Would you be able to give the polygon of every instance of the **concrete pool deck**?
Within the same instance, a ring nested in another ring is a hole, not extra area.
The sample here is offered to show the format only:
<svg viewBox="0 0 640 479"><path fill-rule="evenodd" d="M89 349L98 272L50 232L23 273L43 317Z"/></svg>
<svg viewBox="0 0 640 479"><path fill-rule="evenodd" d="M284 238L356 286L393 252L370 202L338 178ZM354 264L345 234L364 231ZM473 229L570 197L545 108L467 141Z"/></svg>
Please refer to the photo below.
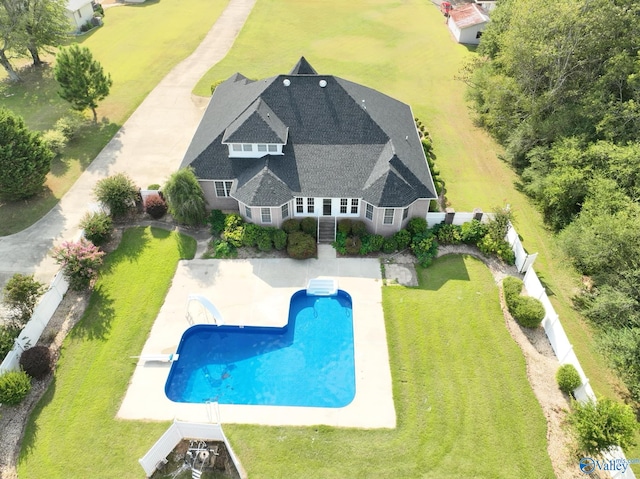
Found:
<svg viewBox="0 0 640 479"><path fill-rule="evenodd" d="M305 288L309 279L320 277L331 277L338 280L339 288L349 293L353 300L354 346L356 377L356 394L352 403L342 408L326 408L234 405L220 404L215 412L211 405L176 403L165 397L164 388L171 364L138 360L128 389L117 415L120 419L151 420L183 420L188 421L299 426L320 424L341 427L376 428L395 428L396 422L385 328L381 300L382 281L379 261L374 259L336 259L328 258L301 261L286 259L214 260L193 260L180 262L168 293L141 353L132 350L131 356L175 353L183 332L190 326L186 318L187 297L191 294L199 294L209 299L223 316L226 325L283 326L287 321L290 298L294 292Z"/></svg>

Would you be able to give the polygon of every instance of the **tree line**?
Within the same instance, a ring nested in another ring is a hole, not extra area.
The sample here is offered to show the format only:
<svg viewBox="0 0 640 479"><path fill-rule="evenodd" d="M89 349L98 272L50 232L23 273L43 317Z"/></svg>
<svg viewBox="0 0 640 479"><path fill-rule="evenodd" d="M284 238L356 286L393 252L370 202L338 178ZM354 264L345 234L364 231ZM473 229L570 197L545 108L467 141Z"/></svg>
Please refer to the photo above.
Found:
<svg viewBox="0 0 640 479"><path fill-rule="evenodd" d="M19 81L20 77L11 63L12 58L31 56L34 66L38 66L43 63L40 56L42 52L61 45L70 30L70 23L65 14L66 0L0 0L0 63L11 81Z"/></svg>
<svg viewBox="0 0 640 479"><path fill-rule="evenodd" d="M478 50L478 55L465 69L462 75L479 124L488 130L505 148L504 158L520 175L519 187L539 205L546 222L559 236L559 240L579 271L586 276L584 288L574 303L600 330L600 345L636 400L640 399L640 3L635 0L501 0L493 13Z"/></svg>

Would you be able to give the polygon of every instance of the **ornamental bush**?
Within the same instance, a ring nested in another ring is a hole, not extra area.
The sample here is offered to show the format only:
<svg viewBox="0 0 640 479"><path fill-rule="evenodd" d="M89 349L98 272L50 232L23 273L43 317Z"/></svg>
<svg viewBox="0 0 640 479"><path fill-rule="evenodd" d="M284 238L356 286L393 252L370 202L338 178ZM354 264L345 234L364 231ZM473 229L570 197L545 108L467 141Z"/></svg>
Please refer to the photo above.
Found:
<svg viewBox="0 0 640 479"><path fill-rule="evenodd" d="M76 291L81 291L88 288L97 276L105 253L100 251L97 246L83 238L78 242L64 242L61 246L54 248L52 255L58 265L62 265L64 277L69 281L70 288Z"/></svg>
<svg viewBox="0 0 640 479"><path fill-rule="evenodd" d="M416 257L420 266L427 268L436 256L438 249L438 244L434 235L429 230L425 230L423 233L415 235L412 240L411 247L412 252Z"/></svg>
<svg viewBox="0 0 640 479"><path fill-rule="evenodd" d="M226 216L221 210L215 209L211 211L211 212L207 222L210 226L210 231L212 235L220 235L225 228L225 220Z"/></svg>
<svg viewBox="0 0 640 479"><path fill-rule="evenodd" d="M31 378L23 371L10 371L0 375L0 404L9 405L16 405L23 401L31 389Z"/></svg>
<svg viewBox="0 0 640 479"><path fill-rule="evenodd" d="M256 247L257 241L260 231L262 228L258 225L251 223L247 223L244 227L242 241L243 246L248 247Z"/></svg>
<svg viewBox="0 0 640 479"><path fill-rule="evenodd" d="M57 120L54 125L54 130L61 132L65 137L67 141L71 141L77 138L79 134L89 123L89 122L82 112L71 110L69 112Z"/></svg>
<svg viewBox="0 0 640 479"><path fill-rule="evenodd" d="M394 253L397 249L397 243L394 237L389 237L384 239L383 245L382 247L382 251L387 254Z"/></svg>
<svg viewBox="0 0 640 479"><path fill-rule="evenodd" d="M527 296L520 296L518 299L513 310L511 313L515 320L522 326L530 328L537 328L544 318L545 314L544 306L538 299Z"/></svg>
<svg viewBox="0 0 640 479"><path fill-rule="evenodd" d="M257 247L260 251L267 252L271 251L273 248L273 242L272 237L270 231L266 228L262 227L257 235L257 239L256 243Z"/></svg>
<svg viewBox="0 0 640 479"><path fill-rule="evenodd" d="M191 226L201 225L205 222L207 217L206 210L206 203L203 190L191 168L185 168L177 171L172 174L167 181L163 189L170 213L176 221Z"/></svg>
<svg viewBox="0 0 640 479"><path fill-rule="evenodd" d="M222 235L223 239L227 241L237 248L243 246L244 225L244 221L240 215L236 213L226 215L224 223L225 225L224 230Z"/></svg>
<svg viewBox="0 0 640 479"><path fill-rule="evenodd" d="M490 232L482 238L478 244L478 248L483 254L488 255L494 254L503 260L507 264L511 265L515 264L515 255L508 242L503 239L496 239Z"/></svg>
<svg viewBox="0 0 640 479"><path fill-rule="evenodd" d="M284 230L275 228L272 232L272 236L273 244L276 250L280 251L285 249L287 243L287 239L288 235Z"/></svg>
<svg viewBox="0 0 640 479"><path fill-rule="evenodd" d="M44 291L44 284L34 279L34 275L23 275L19 273L15 273L6 284L3 290L3 303L9 314L7 324L18 329L22 328L29 320L40 297Z"/></svg>
<svg viewBox="0 0 640 479"><path fill-rule="evenodd" d="M138 189L129 176L123 173L119 173L98 181L94 189L95 196L100 202L108 207L112 217L117 218L125 215L136 207L136 201L139 195Z"/></svg>
<svg viewBox="0 0 640 479"><path fill-rule="evenodd" d="M306 217L301 220L300 224L302 232L306 233L316 239L317 233L317 219L314 217Z"/></svg>
<svg viewBox="0 0 640 479"><path fill-rule="evenodd" d="M345 249L347 254L355 255L360 253L360 250L362 246L362 242L360 238L356 236L351 236L346 239L345 244Z"/></svg>
<svg viewBox="0 0 640 479"><path fill-rule="evenodd" d="M336 239L332 244L337 253L344 255L347 254L346 245L347 237L346 233L341 232L337 232L336 235Z"/></svg>
<svg viewBox="0 0 640 479"><path fill-rule="evenodd" d="M488 227L483 223L475 219L468 222L463 223L460 228L462 242L469 244L477 244L488 232Z"/></svg>
<svg viewBox="0 0 640 479"><path fill-rule="evenodd" d="M93 213L86 213L82 218L79 226L84 230L84 236L96 246L100 246L108 241L113 231L113 223L111 217L107 214L103 212L97 212Z"/></svg>
<svg viewBox="0 0 640 479"><path fill-rule="evenodd" d="M49 148L55 155L59 155L67 144L67 139L61 131L57 130L47 130L42 133L41 138L42 140Z"/></svg>
<svg viewBox="0 0 640 479"><path fill-rule="evenodd" d="M21 328L11 325L0 325L0 358L3 359L10 352L14 345L15 341L19 334L21 330Z"/></svg>
<svg viewBox="0 0 640 479"><path fill-rule="evenodd" d="M281 227L283 231L287 234L300 230L300 221L296 219L292 218L288 219L283 222Z"/></svg>
<svg viewBox="0 0 640 479"><path fill-rule="evenodd" d="M34 346L24 351L20 358L20 366L29 376L35 379L41 379L51 372L51 356L49 348L42 346Z"/></svg>
<svg viewBox="0 0 640 479"><path fill-rule="evenodd" d="M523 281L518 278L511 276L507 276L509 277L504 278L502 285L505 299L505 301L509 309L512 309L512 305L516 302L522 291L523 285Z"/></svg>
<svg viewBox="0 0 640 479"><path fill-rule="evenodd" d="M147 197L144 204L145 212L154 219L159 219L163 217L168 211L168 207L166 203L163 198L159 195L152 195Z"/></svg>
<svg viewBox="0 0 640 479"><path fill-rule="evenodd" d="M358 220L352 220L351 229L351 234L360 238L362 238L367 232L366 224L362 221Z"/></svg>
<svg viewBox="0 0 640 479"><path fill-rule="evenodd" d="M556 380L559 387L562 392L572 395L574 390L579 387L582 383L580 376L578 372L575 367L571 364L564 364L557 369L556 376Z"/></svg>
<svg viewBox="0 0 640 479"><path fill-rule="evenodd" d="M295 232L288 235L287 247L287 251L290 257L296 259L305 259L313 257L316 255L316 251L317 245L314 237L301 231L299 232Z"/></svg>
<svg viewBox="0 0 640 479"><path fill-rule="evenodd" d="M210 247L213 252L213 257L217 259L222 259L233 258L237 257L237 250L233 245L226 241L218 239L211 240Z"/></svg>
<svg viewBox="0 0 640 479"><path fill-rule="evenodd" d="M446 224L442 223L433 227L433 231L439 244L451 244L453 245L462 243L462 236L461 227L456 225L450 224Z"/></svg>
<svg viewBox="0 0 640 479"><path fill-rule="evenodd" d="M427 229L427 222L425 218L419 217L413 217L408 223L406 228L411 234L413 236L424 233Z"/></svg>
<svg viewBox="0 0 640 479"><path fill-rule="evenodd" d="M351 232L352 224L352 223L351 219L345 218L338 220L337 231L341 232L349 236Z"/></svg>
<svg viewBox="0 0 640 479"><path fill-rule="evenodd" d="M393 235L393 237L396 242L398 250L404 250L410 246L411 240L411 235L408 231L403 229L404 230L400 230Z"/></svg>

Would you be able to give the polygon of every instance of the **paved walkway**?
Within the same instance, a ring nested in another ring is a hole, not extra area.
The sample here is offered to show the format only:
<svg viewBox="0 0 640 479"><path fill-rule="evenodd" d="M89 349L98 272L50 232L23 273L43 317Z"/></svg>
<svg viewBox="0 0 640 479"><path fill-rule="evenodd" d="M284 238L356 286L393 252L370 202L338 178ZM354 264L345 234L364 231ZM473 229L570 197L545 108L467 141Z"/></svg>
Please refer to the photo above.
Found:
<svg viewBox="0 0 640 479"><path fill-rule="evenodd" d="M179 165L204 111L204 106L198 106L192 97L191 91L202 76L228 53L253 7L255 0L230 0L229 4L197 49L187 58L177 65L154 89L54 208L38 222L20 233L0 238L0 288L14 273L35 274L38 280L49 283L58 269L49 255L51 248L63 241L75 239L78 233L78 223L87 210L87 204L93 202L92 191L98 180L119 172L125 172L139 185L143 187L153 183L162 183Z"/></svg>

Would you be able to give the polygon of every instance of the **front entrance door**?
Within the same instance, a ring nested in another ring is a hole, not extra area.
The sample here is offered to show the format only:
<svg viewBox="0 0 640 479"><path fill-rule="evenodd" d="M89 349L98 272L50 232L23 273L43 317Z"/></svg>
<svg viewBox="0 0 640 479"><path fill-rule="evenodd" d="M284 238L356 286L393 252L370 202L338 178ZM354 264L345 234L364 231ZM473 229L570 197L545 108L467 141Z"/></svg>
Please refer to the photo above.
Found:
<svg viewBox="0 0 640 479"><path fill-rule="evenodd" d="M323 199L323 215L326 216L331 216L332 212L331 203L331 199L325 199L327 198Z"/></svg>

